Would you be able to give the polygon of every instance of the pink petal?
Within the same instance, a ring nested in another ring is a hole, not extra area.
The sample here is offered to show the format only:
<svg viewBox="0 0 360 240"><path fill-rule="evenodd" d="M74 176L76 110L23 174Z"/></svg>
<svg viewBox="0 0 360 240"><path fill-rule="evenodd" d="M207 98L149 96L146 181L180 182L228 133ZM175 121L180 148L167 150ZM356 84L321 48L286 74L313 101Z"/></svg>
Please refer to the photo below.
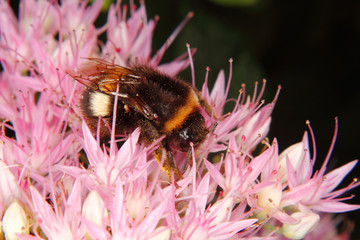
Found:
<svg viewBox="0 0 360 240"><path fill-rule="evenodd" d="M311 208L318 211L332 213L338 213L351 211L355 210L360 209L360 205L343 203L344 202L338 202L335 200L330 200L326 201L326 199L324 202L320 202L320 203L316 205L312 205Z"/></svg>

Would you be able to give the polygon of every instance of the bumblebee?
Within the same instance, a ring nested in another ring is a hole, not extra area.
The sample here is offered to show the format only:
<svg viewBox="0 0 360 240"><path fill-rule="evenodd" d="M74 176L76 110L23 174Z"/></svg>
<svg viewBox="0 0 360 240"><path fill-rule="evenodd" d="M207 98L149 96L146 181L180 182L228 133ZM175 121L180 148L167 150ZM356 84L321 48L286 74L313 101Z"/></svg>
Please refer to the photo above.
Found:
<svg viewBox="0 0 360 240"><path fill-rule="evenodd" d="M182 174L177 166L173 155L173 151L189 152L191 142L196 149L204 141L210 129L206 124L205 118L211 116L211 107L201 96L198 90L188 83L177 78L171 77L148 65L136 65L129 67L120 66L107 61L95 58L88 58L88 62L81 65L76 73L70 72L70 76L85 86L79 103L82 116L88 126L92 131L94 136L100 125L100 139L103 143L110 139L115 97L117 94L118 104L117 102L115 130L116 135L130 133L140 126L140 135L139 142L149 146L164 135L164 139L159 142L153 154L160 165L163 157L162 167L171 180L173 175L181 178Z"/></svg>

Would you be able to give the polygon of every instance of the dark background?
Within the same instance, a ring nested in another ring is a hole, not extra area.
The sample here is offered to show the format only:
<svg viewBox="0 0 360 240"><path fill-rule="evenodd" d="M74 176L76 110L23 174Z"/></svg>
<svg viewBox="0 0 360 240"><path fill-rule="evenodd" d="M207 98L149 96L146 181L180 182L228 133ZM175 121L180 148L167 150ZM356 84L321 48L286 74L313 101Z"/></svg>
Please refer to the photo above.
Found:
<svg viewBox="0 0 360 240"><path fill-rule="evenodd" d="M246 5L220 5L207 0L194 1L190 0L172 1L149 0L145 2L149 18L159 15L160 19L156 28L154 38L154 49L158 49L172 31L190 10L196 14L186 26L165 56L165 60L170 60L186 51L185 44L189 43L198 50L194 57L197 81L199 85L204 80L206 66L210 66L210 80L214 82L220 69L224 69L227 77L229 68L228 59L233 57L234 65L231 96L236 97L242 83L246 83L248 93L252 92L254 82L267 78L265 98L267 103L272 100L280 83L282 88L273 116L269 137L278 139L280 151L301 140L304 132L308 129L305 123L309 119L315 133L317 150L317 163L321 164L327 155L334 132L335 116L339 118L339 132L328 170L342 165L359 157L360 109L359 91L360 43L360 1L339 1L333 0L307 1L265 0ZM359 176L360 166L356 166L343 182L345 186ZM351 192L356 195L349 203L360 204L360 190L356 189ZM355 221L359 220L360 211L346 213L346 217ZM360 225L356 225L351 239L360 239ZM181 74L183 78L190 79L190 69Z"/></svg>
<svg viewBox="0 0 360 240"><path fill-rule="evenodd" d="M205 75L205 66L211 66L210 81L214 81L220 69L224 69L228 76L228 59L233 57L234 63L231 97L236 97L242 83L247 84L247 93L251 93L255 81L261 82L262 78L267 78L267 85L264 97L267 103L272 100L280 83L282 88L273 116L269 139L278 138L280 151L293 144L300 141L307 128L304 121L309 120L316 136L317 150L317 163L321 164L327 153L333 136L335 115L339 118L339 132L328 170L340 166L359 157L359 139L360 127L359 123L360 101L358 95L359 90L360 42L360 1L320 0L316 1L256 0L233 1L238 4L222 5L206 0L146 0L146 5L149 18L159 15L160 19L156 28L154 38L154 50L158 49L189 11L193 11L195 15L166 53L164 60L168 62L186 51L185 44L189 43L198 50L194 57L197 81L200 87ZM356 167L344 180L344 187L359 175L360 166ZM356 222L359 218L359 210L344 215ZM352 191L356 196L349 203L360 203L360 190L356 189ZM355 227L352 239L360 239L359 225ZM186 70L180 75L185 79L190 79L190 70ZM10 1L16 11L19 1Z"/></svg>

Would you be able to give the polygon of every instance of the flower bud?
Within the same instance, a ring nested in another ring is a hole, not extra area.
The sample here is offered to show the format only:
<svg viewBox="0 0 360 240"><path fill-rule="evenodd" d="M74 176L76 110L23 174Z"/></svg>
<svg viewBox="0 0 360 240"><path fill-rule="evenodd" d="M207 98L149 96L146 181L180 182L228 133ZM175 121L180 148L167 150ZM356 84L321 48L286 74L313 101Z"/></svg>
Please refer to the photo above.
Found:
<svg viewBox="0 0 360 240"><path fill-rule="evenodd" d="M148 239L150 240L169 240L171 235L171 230L168 228L164 227L161 227L157 228L154 232L154 233L151 238Z"/></svg>
<svg viewBox="0 0 360 240"><path fill-rule="evenodd" d="M237 136L236 138L237 142L242 142L242 147L243 151L244 150L250 149L256 146L267 134L268 133L271 121L271 117L264 115L265 108L263 108L253 115L246 123L243 127L241 131ZM243 142L242 141L243 136L245 136L245 142Z"/></svg>
<svg viewBox="0 0 360 240"><path fill-rule="evenodd" d="M257 205L261 208L263 210L257 213L257 218L261 219L261 220L266 218L269 213L271 213L277 210L280 204L282 197L282 191L281 184L277 183L263 188L262 190L258 192L257 197Z"/></svg>
<svg viewBox="0 0 360 240"><path fill-rule="evenodd" d="M97 224L100 226L102 226L106 223L103 221L107 218L108 214L103 201L98 192L93 190L89 193L84 202L82 210L82 214L88 219Z"/></svg>
<svg viewBox="0 0 360 240"><path fill-rule="evenodd" d="M282 197L282 191L281 184L276 183L276 184L271 185L263 188L262 190L258 192L257 196L258 198L257 202L258 206L264 209L265 210L269 210L274 209L279 207Z"/></svg>
<svg viewBox="0 0 360 240"><path fill-rule="evenodd" d="M283 183L287 182L288 178L287 171L287 160L288 158L295 172L296 171L298 170L301 164L303 163L302 168L308 167L309 161L310 163L310 158L308 149L307 134L305 134L302 142L301 142L294 144L283 151L279 156L279 163L280 167L279 174L282 178L282 183Z"/></svg>
<svg viewBox="0 0 360 240"><path fill-rule="evenodd" d="M7 209L2 219L2 228L5 235L5 239L8 240L16 240L18 239L16 235L17 234L28 234L29 232L29 226L27 218L25 212L21 206L17 201L14 201Z"/></svg>
<svg viewBox="0 0 360 240"><path fill-rule="evenodd" d="M320 219L319 215L312 212L296 212L290 216L300 221L296 224L284 224L280 231L286 237L292 239L300 239L304 238L306 234L314 230L315 226L316 226Z"/></svg>
<svg viewBox="0 0 360 240"><path fill-rule="evenodd" d="M129 215L132 219L141 219L145 216L150 205L146 193L139 191L135 192L133 192L129 194L127 199L126 202L126 208Z"/></svg>
<svg viewBox="0 0 360 240"><path fill-rule="evenodd" d="M209 212L209 216L213 216L211 215L214 214L214 218L211 222L212 225L214 225L227 221L230 215L234 205L234 201L233 197L228 197L228 198L217 201L214 205L210 207Z"/></svg>

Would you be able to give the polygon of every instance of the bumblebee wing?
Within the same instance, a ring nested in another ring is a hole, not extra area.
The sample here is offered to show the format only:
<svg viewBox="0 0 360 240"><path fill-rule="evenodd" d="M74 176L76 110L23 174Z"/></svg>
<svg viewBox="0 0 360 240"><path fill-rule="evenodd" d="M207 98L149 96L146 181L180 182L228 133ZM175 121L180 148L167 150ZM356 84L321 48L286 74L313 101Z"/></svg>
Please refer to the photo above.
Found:
<svg viewBox="0 0 360 240"><path fill-rule="evenodd" d="M147 118L151 120L157 117L157 116L152 109L146 102L137 92L137 85L142 84L137 77L133 74L125 75L127 74L123 74L121 79L108 78L110 77L108 75L106 79L101 80L99 83L99 91L111 95L117 95L120 100L131 108L145 116ZM116 89L119 83L118 93Z"/></svg>
<svg viewBox="0 0 360 240"><path fill-rule="evenodd" d="M68 74L74 79L94 91L98 90L99 88L97 83L92 81L87 76L82 74L76 73L73 71L66 71L67 75Z"/></svg>
<svg viewBox="0 0 360 240"><path fill-rule="evenodd" d="M92 90L102 92L111 95L116 95L116 88L119 83L119 89L117 95L119 100L141 114L148 119L152 120L158 116L140 95L137 94L137 88L139 84L144 84L143 78L136 73L135 69L114 64L105 60L94 58L87 58L91 60L81 65L78 70L78 74L69 71L68 74L78 81Z"/></svg>
<svg viewBox="0 0 360 240"><path fill-rule="evenodd" d="M151 120L158 117L157 116L152 109L141 96L137 94L137 88L139 84L144 84L143 76L139 76L133 68L125 67L114 64L109 64L102 60L94 59L98 63L97 67L100 72L106 72L106 78L102 79L99 83L99 89L102 91L112 95L116 95L116 86L118 83L120 84L119 89L118 96L122 102L143 115L148 119Z"/></svg>
<svg viewBox="0 0 360 240"><path fill-rule="evenodd" d="M132 97L128 99L124 99L123 102L131 107L136 111L140 113L145 117L150 120L153 120L157 118L158 117L157 115L150 106L143 101L140 97Z"/></svg>

